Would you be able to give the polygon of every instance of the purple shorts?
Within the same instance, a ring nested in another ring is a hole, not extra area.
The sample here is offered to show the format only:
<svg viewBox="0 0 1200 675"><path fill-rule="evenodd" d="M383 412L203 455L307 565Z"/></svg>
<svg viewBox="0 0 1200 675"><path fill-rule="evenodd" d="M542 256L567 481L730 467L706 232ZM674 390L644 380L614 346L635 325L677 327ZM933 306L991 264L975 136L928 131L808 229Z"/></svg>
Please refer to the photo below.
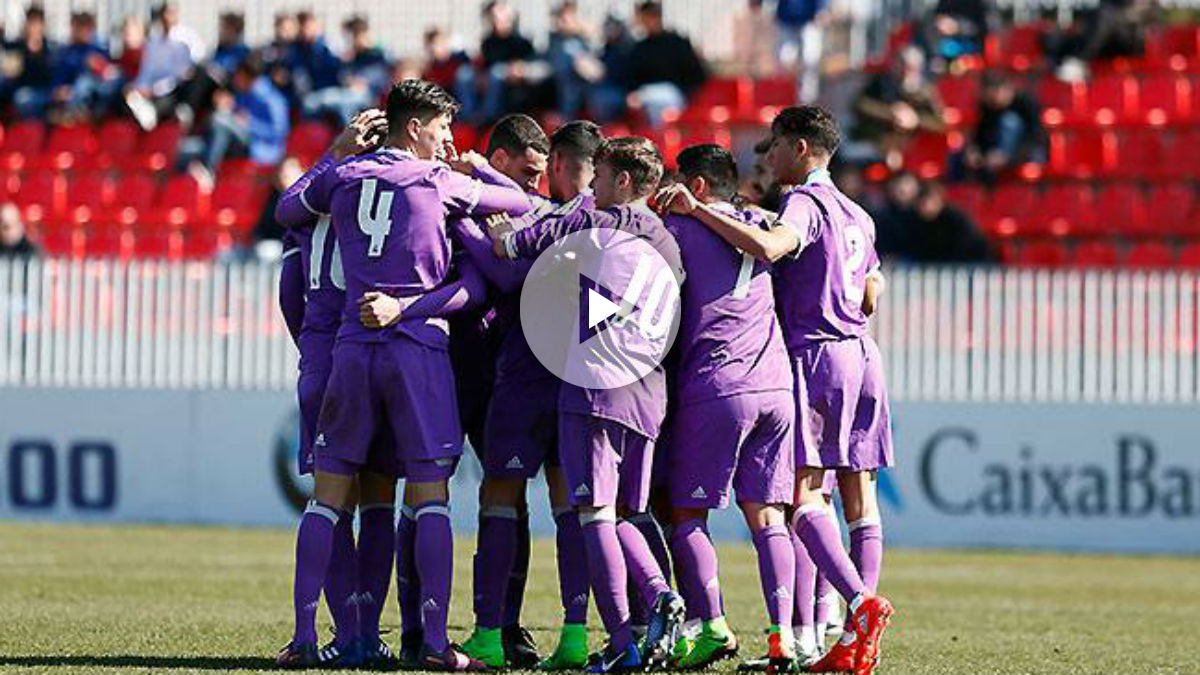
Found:
<svg viewBox="0 0 1200 675"><path fill-rule="evenodd" d="M765 504L790 504L793 500L795 474L793 424L794 404L791 391L777 391L741 394L684 405L675 413L673 440L667 452L671 478L670 492L672 505L676 507L710 509L727 508L733 490L738 501Z"/></svg>
<svg viewBox="0 0 1200 675"><path fill-rule="evenodd" d="M409 480L420 481L432 473L437 481L453 473L454 462L462 453L462 437L454 391L454 381L447 353L403 337L385 342L375 343L339 342L333 350L333 367L326 390L314 442L317 471L347 475L364 469L396 475L402 470ZM426 463L438 464L440 469L427 471Z"/></svg>
<svg viewBox="0 0 1200 675"><path fill-rule="evenodd" d="M556 377L529 381L497 384L490 403L484 434L485 440L482 461L485 476L495 478L531 479L536 476L543 465L558 466L558 399L560 382Z"/></svg>
<svg viewBox="0 0 1200 675"><path fill-rule="evenodd" d="M560 458L572 505L597 507L610 506L624 506L635 512L645 511L649 498L651 472L655 444L652 440L616 421L575 413L563 413L559 417Z"/></svg>
<svg viewBox="0 0 1200 675"><path fill-rule="evenodd" d="M298 347L300 355L297 389L300 415L300 442L298 456L299 473L303 475L313 473L313 441L324 394L332 366L332 353L337 331L302 331L298 340Z"/></svg>
<svg viewBox="0 0 1200 675"><path fill-rule="evenodd" d="M797 465L855 471L869 471L893 465L893 454L889 409L880 354L876 343L868 335L861 338L817 343L804 347L794 359L797 434L796 432Z"/></svg>

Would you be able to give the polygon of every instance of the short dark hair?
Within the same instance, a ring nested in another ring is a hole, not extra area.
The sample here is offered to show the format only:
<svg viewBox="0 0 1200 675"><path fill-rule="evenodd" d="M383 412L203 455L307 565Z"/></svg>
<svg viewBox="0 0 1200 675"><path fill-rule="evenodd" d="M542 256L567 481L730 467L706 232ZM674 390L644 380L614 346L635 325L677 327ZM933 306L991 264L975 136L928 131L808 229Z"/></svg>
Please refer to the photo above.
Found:
<svg viewBox="0 0 1200 675"><path fill-rule="evenodd" d="M662 16L662 4L655 0L645 0L636 4L636 13L645 14L660 17Z"/></svg>
<svg viewBox="0 0 1200 675"><path fill-rule="evenodd" d="M230 27L233 30L240 35L244 33L245 23L244 13L233 11L227 11L219 15L219 22Z"/></svg>
<svg viewBox="0 0 1200 675"><path fill-rule="evenodd" d="M407 79L394 84L387 98L386 111L389 128L396 130L404 126L408 119L415 117L425 124L435 117L443 114L452 116L458 112L460 105L445 89L435 83L425 80Z"/></svg>
<svg viewBox="0 0 1200 675"><path fill-rule="evenodd" d="M45 11L41 4L31 4L27 9L25 13L25 21L34 20L38 20L44 23L46 18Z"/></svg>
<svg viewBox="0 0 1200 675"><path fill-rule="evenodd" d="M714 197L723 200L730 200L736 193L738 182L737 166L732 154L723 147L713 144L701 144L688 147L681 151L677 157L678 172L684 181L700 176L706 180Z"/></svg>
<svg viewBox="0 0 1200 675"><path fill-rule="evenodd" d="M840 133L834 116L822 107L811 105L784 108L772 121L771 128L773 136L787 136L793 138L801 138L831 156L835 153L840 143Z"/></svg>
<svg viewBox="0 0 1200 675"><path fill-rule="evenodd" d="M346 18L342 25L343 30L347 32L356 32L369 30L369 23L367 17L361 14L356 14Z"/></svg>
<svg viewBox="0 0 1200 675"><path fill-rule="evenodd" d="M82 11L73 12L70 17L70 21L72 25L77 25L95 28L96 24L96 18L93 12L86 10L80 10Z"/></svg>
<svg viewBox="0 0 1200 675"><path fill-rule="evenodd" d="M548 154L550 150L550 140L537 122L529 116L521 113L513 113L503 117L492 127L485 155L491 157L498 149L503 149L511 156L522 155L530 148L542 154Z"/></svg>
<svg viewBox="0 0 1200 675"><path fill-rule="evenodd" d="M566 123L554 131L550 138L550 148L552 152L559 152L575 156L584 159L592 159L605 141L601 127L593 122L585 120L577 120Z"/></svg>
<svg viewBox="0 0 1200 675"><path fill-rule="evenodd" d="M661 154L653 142L646 138L635 136L628 136L606 140L597 153L594 159L597 163L608 163L614 170L629 172L635 192L640 196L648 195L656 188L663 174L663 162Z"/></svg>

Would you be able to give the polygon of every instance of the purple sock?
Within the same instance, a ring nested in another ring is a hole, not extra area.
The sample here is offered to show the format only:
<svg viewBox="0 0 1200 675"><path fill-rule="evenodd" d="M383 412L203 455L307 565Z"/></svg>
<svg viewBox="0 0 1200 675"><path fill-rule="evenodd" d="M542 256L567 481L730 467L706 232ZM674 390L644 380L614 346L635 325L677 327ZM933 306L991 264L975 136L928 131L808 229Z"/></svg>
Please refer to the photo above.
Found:
<svg viewBox="0 0 1200 675"><path fill-rule="evenodd" d="M476 623L481 628L494 629L500 627L503 605L518 544L519 517L516 508L489 506L481 508L477 538L477 547L473 561L473 580L474 608Z"/></svg>
<svg viewBox="0 0 1200 675"><path fill-rule="evenodd" d="M843 546L836 526L832 518L822 507L805 505L798 508L794 520L794 528L797 535L802 541L819 570L825 573L831 583L848 602L867 589Z"/></svg>
<svg viewBox="0 0 1200 675"><path fill-rule="evenodd" d="M589 597L587 561L582 532L577 514L570 506L555 511L556 535L556 553L562 603L564 611L564 623L577 624L586 624Z"/></svg>
<svg viewBox="0 0 1200 675"><path fill-rule="evenodd" d="M626 521L631 523L640 531L656 561L667 586L671 586L672 576L671 561L667 541L654 518L650 513L642 513L631 516Z"/></svg>
<svg viewBox="0 0 1200 675"><path fill-rule="evenodd" d="M795 601L793 617L793 625L798 627L803 626L815 626L816 587L817 571L816 566L804 545L797 535L793 532L791 537L794 553L796 570L795 581Z"/></svg>
<svg viewBox="0 0 1200 675"><path fill-rule="evenodd" d="M676 579L689 611L689 618L698 618L702 620L711 620L721 616L721 593L718 578L718 559L704 520L694 519L675 525L672 532L670 544L676 563Z"/></svg>
<svg viewBox="0 0 1200 675"><path fill-rule="evenodd" d="M420 584L415 562L416 528L415 515L409 506L401 506L401 513L396 532L396 566L397 592L400 608L402 633L422 630L421 613Z"/></svg>
<svg viewBox="0 0 1200 675"><path fill-rule="evenodd" d="M883 539L881 523L877 518L864 518L849 524L850 549L849 554L864 583L871 593L877 592L883 554Z"/></svg>
<svg viewBox="0 0 1200 675"><path fill-rule="evenodd" d="M758 558L760 578L767 609L772 625L786 627L790 627L792 623L793 599L795 579L795 553L788 530L784 525L771 525L760 530L754 534L753 539Z"/></svg>
<svg viewBox="0 0 1200 675"><path fill-rule="evenodd" d="M315 617L321 592L326 578L333 545L334 530L340 518L339 512L334 508L311 501L305 511L300 522L297 537L293 599L295 616L294 644L316 643Z"/></svg>
<svg viewBox="0 0 1200 675"><path fill-rule="evenodd" d="M586 553L589 578L598 611L613 646L618 649L622 649L634 641L630 629L625 559L615 523L608 520L593 519L589 521L583 516L581 522Z"/></svg>
<svg viewBox="0 0 1200 675"><path fill-rule="evenodd" d="M358 567L353 528L353 515L346 512L339 512L339 520L334 529L333 540L324 588L325 597L334 623L337 643L344 645L358 638L360 634L357 600L358 578Z"/></svg>
<svg viewBox="0 0 1200 675"><path fill-rule="evenodd" d="M414 512L416 523L415 562L420 582L421 614L425 645L436 653L442 653L448 648L447 623L449 602L451 595L453 564L453 538L448 504L440 501L432 501L419 505Z"/></svg>
<svg viewBox="0 0 1200 675"><path fill-rule="evenodd" d="M653 553L640 528L626 519L617 523L616 529L625 558L629 576L636 586L643 603L647 606L652 606L659 594L670 590L657 559Z"/></svg>
<svg viewBox="0 0 1200 675"><path fill-rule="evenodd" d="M359 595L358 600L361 635L367 638L378 638L380 619L390 585L396 540L394 533L394 506L390 502L359 506L359 536L358 559Z"/></svg>
<svg viewBox="0 0 1200 675"><path fill-rule="evenodd" d="M528 511L522 509L518 523L515 554L506 586L503 610L503 626L519 626L530 563L531 549L531 536Z"/></svg>

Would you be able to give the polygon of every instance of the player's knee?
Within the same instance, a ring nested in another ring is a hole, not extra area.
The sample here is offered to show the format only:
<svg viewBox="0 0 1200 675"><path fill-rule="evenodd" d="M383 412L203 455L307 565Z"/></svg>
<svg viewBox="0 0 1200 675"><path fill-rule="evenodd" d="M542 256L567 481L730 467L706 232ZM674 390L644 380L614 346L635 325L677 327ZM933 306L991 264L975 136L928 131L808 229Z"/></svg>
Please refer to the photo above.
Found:
<svg viewBox="0 0 1200 675"><path fill-rule="evenodd" d="M314 499L321 504L343 510L347 510L354 506L354 480L352 476L317 471L314 477Z"/></svg>
<svg viewBox="0 0 1200 675"><path fill-rule="evenodd" d="M449 497L447 481L418 482L411 482L406 483L405 500L406 504L414 507L432 501L447 502Z"/></svg>
<svg viewBox="0 0 1200 675"><path fill-rule="evenodd" d="M783 507L779 505L767 504L755 502L739 502L739 507L742 511L749 529L754 533L769 527L786 525L786 515Z"/></svg>
<svg viewBox="0 0 1200 675"><path fill-rule="evenodd" d="M480 494L480 502L482 506L495 506L520 508L524 502L525 486L526 482L522 479L502 479L486 478L482 484Z"/></svg>
<svg viewBox="0 0 1200 675"><path fill-rule="evenodd" d="M679 508L677 507L672 509L670 522L674 525L678 525L693 520L699 520L707 522L708 513L708 509L692 508Z"/></svg>
<svg viewBox="0 0 1200 675"><path fill-rule="evenodd" d="M360 475L359 484L360 502L366 504L381 504L394 503L396 490L396 479L392 477L370 472L365 472Z"/></svg>

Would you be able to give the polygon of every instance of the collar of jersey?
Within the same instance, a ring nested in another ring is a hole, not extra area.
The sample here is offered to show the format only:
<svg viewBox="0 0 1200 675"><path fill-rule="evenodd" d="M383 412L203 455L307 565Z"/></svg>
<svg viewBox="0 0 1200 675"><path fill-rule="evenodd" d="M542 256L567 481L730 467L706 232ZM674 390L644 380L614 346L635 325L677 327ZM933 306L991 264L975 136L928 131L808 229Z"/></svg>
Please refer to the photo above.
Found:
<svg viewBox="0 0 1200 675"><path fill-rule="evenodd" d="M379 150L380 153L393 155L405 159L417 159L416 155L410 151L392 146L388 146Z"/></svg>
<svg viewBox="0 0 1200 675"><path fill-rule="evenodd" d="M832 185L832 179L829 170L824 168L818 168L811 171L806 177L804 184L805 185L825 184Z"/></svg>

